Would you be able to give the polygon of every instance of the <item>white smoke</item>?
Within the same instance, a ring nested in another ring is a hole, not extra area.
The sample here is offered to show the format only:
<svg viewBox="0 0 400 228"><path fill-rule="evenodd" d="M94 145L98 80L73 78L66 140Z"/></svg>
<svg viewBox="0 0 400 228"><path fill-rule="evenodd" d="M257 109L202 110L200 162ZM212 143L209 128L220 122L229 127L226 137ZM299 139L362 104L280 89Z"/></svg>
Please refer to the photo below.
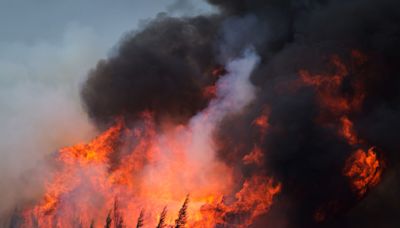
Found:
<svg viewBox="0 0 400 228"><path fill-rule="evenodd" d="M34 198L40 193L46 173L44 160L59 148L91 138L94 134L94 129L90 123L80 105L79 92L80 83L90 68L96 63L98 59L104 56L106 51L98 41L95 34L91 29L74 24L67 28L60 43L42 42L32 44L18 43L0 43L1 48L3 51L0 55L0 108L0 166L0 221L4 222L2 216L6 216L23 203Z"/></svg>
<svg viewBox="0 0 400 228"><path fill-rule="evenodd" d="M190 120L190 126L193 136L194 142L189 151L196 151L190 155L196 156L200 156L204 159L210 159L214 158L213 133L216 127L225 116L239 112L255 98L255 88L250 82L249 77L259 61L258 55L252 49L248 49L244 52L243 56L226 64L226 68L228 73L219 80L216 85L217 97L211 101L208 107ZM206 144L211 148L204 148Z"/></svg>

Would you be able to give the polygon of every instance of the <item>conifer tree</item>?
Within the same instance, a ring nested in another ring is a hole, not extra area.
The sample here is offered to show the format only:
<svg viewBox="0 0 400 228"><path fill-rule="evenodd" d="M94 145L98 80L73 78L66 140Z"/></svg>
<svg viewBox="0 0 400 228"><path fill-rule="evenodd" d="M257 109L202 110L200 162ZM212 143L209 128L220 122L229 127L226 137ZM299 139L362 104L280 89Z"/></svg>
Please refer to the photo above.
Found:
<svg viewBox="0 0 400 228"><path fill-rule="evenodd" d="M143 227L144 223L144 213L142 209L138 218L136 228L140 228Z"/></svg>
<svg viewBox="0 0 400 228"><path fill-rule="evenodd" d="M162 213L161 211L159 222L156 228L163 228L165 226L165 222L167 211L167 207L164 207Z"/></svg>
<svg viewBox="0 0 400 228"><path fill-rule="evenodd" d="M189 195L187 195L185 200L179 212L178 217L175 221L175 228L184 228L186 226L187 220L187 209L189 201Z"/></svg>
<svg viewBox="0 0 400 228"><path fill-rule="evenodd" d="M123 228L123 218L121 213L119 209L118 199L116 198L115 197L114 204L113 214L114 220L114 227L117 228Z"/></svg>
<svg viewBox="0 0 400 228"><path fill-rule="evenodd" d="M111 211L109 211L109 212L106 219L106 223L104 227L107 228L111 228L112 219L111 216Z"/></svg>

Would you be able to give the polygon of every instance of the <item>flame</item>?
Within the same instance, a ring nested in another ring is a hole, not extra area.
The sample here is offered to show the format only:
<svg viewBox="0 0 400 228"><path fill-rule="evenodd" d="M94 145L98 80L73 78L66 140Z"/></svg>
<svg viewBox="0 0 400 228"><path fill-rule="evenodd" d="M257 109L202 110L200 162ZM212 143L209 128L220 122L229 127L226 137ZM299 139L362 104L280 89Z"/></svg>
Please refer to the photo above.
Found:
<svg viewBox="0 0 400 228"><path fill-rule="evenodd" d="M260 148L256 145L255 145L252 151L248 154L244 156L242 160L243 160L244 164L248 165L253 163L259 165L263 162L261 160L263 157L263 153L262 153Z"/></svg>
<svg viewBox="0 0 400 228"><path fill-rule="evenodd" d="M281 184L273 185L272 180L266 177L254 177L244 181L242 189L236 193L236 200L229 204L224 205L225 211L217 217L210 217L210 213L204 213L205 205L218 205L224 196L232 195L233 183L232 169L220 163L210 163L208 167L204 167L190 160L183 150L187 141L187 136L177 140L177 135L182 136L182 132L191 135L181 126L174 129L172 135L163 135L161 140L157 134L151 117L145 116L144 125L131 131L127 129L121 121L100 135L91 142L64 148L59 151L58 158L63 167L46 187L46 192L40 203L24 212L27 227L32 227L34 223L41 227L59 227L72 226L72 221L77 221L85 226L89 226L93 220L96 227L102 227L106 221L106 217L117 196L120 207L126 226L135 226L136 221L127 219L138 217L143 208L146 212L145 223L155 226L159 218L159 214L166 205L171 212L166 216L166 224L172 226L177 213L187 193L190 192L190 203L188 209L188 226L193 227L211 227L219 223L226 223L226 214L247 214L246 223L251 224L256 217L268 211L274 197L280 190ZM113 167L111 156L116 156L116 148L121 137L128 137L134 144L133 148L121 156L121 162ZM213 213L217 214L217 207L213 206Z"/></svg>
<svg viewBox="0 0 400 228"><path fill-rule="evenodd" d="M371 147L367 152L361 149L359 149L355 152L348 159L345 166L344 173L351 181L351 185L358 195L360 197L364 196L369 189L377 185L380 181L382 173L382 162L378 160L376 152L374 147Z"/></svg>
<svg viewBox="0 0 400 228"><path fill-rule="evenodd" d="M260 133L260 141L265 137L267 129L268 129L269 125L269 116L267 114L267 109L264 109L262 114L255 119L252 124L257 127Z"/></svg>
<svg viewBox="0 0 400 228"><path fill-rule="evenodd" d="M370 145L364 140L360 138L354 128L354 124L350 117L361 110L365 96L362 82L357 74L350 76L348 66L337 56L332 56L331 63L335 69L334 73L322 74L312 74L308 71L304 70L299 71L300 84L314 88L317 94L317 99L320 109L320 113L316 121L324 126L330 128L334 127L337 128L338 135L342 137L355 152L348 157L344 165L344 176L348 178L351 187L359 198L363 197L369 189L375 186L380 182L383 168L383 161L379 160L375 151L375 147ZM337 202L332 201L327 203L316 210L314 214L314 220L318 222L325 220L329 213L337 211ZM368 59L364 54L357 50L351 50L351 57L355 67L366 63ZM342 89L345 79L350 82L352 92L349 94L343 93ZM371 148L367 152L363 149L361 149L367 147Z"/></svg>
<svg viewBox="0 0 400 228"><path fill-rule="evenodd" d="M259 136L252 150L242 158L243 164L248 165L253 164L260 165L262 164L262 160L264 156L264 150L263 152L259 145L262 144L265 138L267 130L269 127L269 116L267 115L268 111L268 108L264 108L264 109L261 114L252 121L252 125L257 127L258 132Z"/></svg>
<svg viewBox="0 0 400 228"><path fill-rule="evenodd" d="M59 168L46 186L44 196L36 205L26 208L23 214L26 227L103 227L107 224L112 224L112 227L155 227L160 224L164 227L181 227L185 225L189 227L212 227L220 224L246 226L253 223L255 218L267 212L272 204L274 197L280 192L281 184L266 176L253 176L245 178L234 174L233 168L216 158L213 131L215 127L226 114L241 110L252 97L247 92L242 95L227 87L231 79L240 86L233 86L233 89L252 90L251 84L245 81L249 75L258 58L254 57L249 60L245 59L233 63L247 67L238 69L229 65L237 74L228 75L216 84L215 90L221 89L223 95L217 94L206 109L196 115L185 126L168 123L156 124L152 112L143 112L140 119L128 127L121 118L115 124L92 141L60 149L57 155ZM242 216L241 221L232 221L231 217ZM215 72L221 74L225 72L224 67ZM255 151L253 157L260 159ZM229 94L239 95L234 97ZM242 190L237 190L240 185Z"/></svg>
<svg viewBox="0 0 400 228"><path fill-rule="evenodd" d="M275 183L273 179L263 176L255 175L244 182L242 188L235 195L235 202L229 205L223 201L212 204L207 204L201 207L203 216L208 219L206 219L196 225L195 227L212 227L216 224L212 221L218 221L217 224L224 226L224 225L229 227L229 224L236 224L237 227L246 227L252 224L253 220L259 216L268 212L273 202L274 197L281 191L282 185L279 183Z"/></svg>
<svg viewBox="0 0 400 228"><path fill-rule="evenodd" d="M341 87L345 78L348 77L349 71L346 66L341 60L338 56L333 56L331 60L332 65L335 67L336 71L331 74L316 74L314 75L309 72L305 70L300 70L299 73L300 79L302 84L313 87L317 90L319 103L322 109L329 110L330 113L338 115L342 115L346 113L357 111L360 109L365 95L364 94L361 85L357 82L353 84L354 90L354 96L346 96L342 95L341 91Z"/></svg>
<svg viewBox="0 0 400 228"><path fill-rule="evenodd" d="M342 129L341 130L341 134L347 141L350 145L355 145L359 141L355 132L353 128L353 124L347 116L343 116L340 120L341 120Z"/></svg>

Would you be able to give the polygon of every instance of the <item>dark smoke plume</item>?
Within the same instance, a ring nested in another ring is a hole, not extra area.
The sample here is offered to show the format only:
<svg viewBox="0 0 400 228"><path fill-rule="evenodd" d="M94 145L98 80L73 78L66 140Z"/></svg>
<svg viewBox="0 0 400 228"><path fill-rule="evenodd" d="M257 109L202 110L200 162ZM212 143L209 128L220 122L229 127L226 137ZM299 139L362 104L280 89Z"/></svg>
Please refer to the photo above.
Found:
<svg viewBox="0 0 400 228"><path fill-rule="evenodd" d="M239 168L246 177L256 172L271 174L283 183L283 192L268 214L255 223L254 227L400 227L400 145L399 140L400 118L400 79L398 70L400 57L400 2L396 0L331 0L248 0L208 0L219 8L221 13L217 15L191 18L174 18L160 16L141 31L127 36L121 43L115 56L100 62L90 75L82 90L82 98L90 116L101 125L115 117L121 115L134 120L141 111L148 110L154 112L157 118L176 118L180 121L184 121L206 106L208 100L202 94L203 89L213 83L212 70L228 58L234 58L245 46L252 45L261 57L261 63L251 77L258 89L256 101L241 114L227 117L221 125L217 133L217 141L221 147L218 156L229 164L237 164L253 147L258 134L253 124L254 119L266 110L269 116L269 128L261 140L264 162L262 166L245 165ZM338 56L349 69L346 79L337 94L344 97L352 97L355 93L354 81L360 82L363 86L364 100L359 111L350 114L359 137L378 148L385 160L386 168L382 182L361 201L354 196L342 171L345 162L354 148L337 135L337 127L326 127L338 123L338 115L329 112L331 122L324 125L315 121L321 116L320 97L314 88L305 86L294 87L299 79L299 70L303 69L315 74L335 73L337 69L330 62L333 55ZM367 61L357 65L351 54L355 49L367 56ZM327 220L315 221L315 211L321 208L328 213Z"/></svg>
<svg viewBox="0 0 400 228"><path fill-rule="evenodd" d="M109 59L100 61L95 69L91 72L82 92L82 98L87 107L90 116L98 122L110 121L113 116L125 116L129 118L136 118L138 114L146 110L153 112L157 118L173 118L181 122L190 117L207 105L207 100L202 93L202 88L212 83L214 79L211 75L215 61L213 50L217 32L218 18L214 17L178 18L170 18L159 14L157 19L149 23L145 29L131 35L127 35L118 49L117 54Z"/></svg>

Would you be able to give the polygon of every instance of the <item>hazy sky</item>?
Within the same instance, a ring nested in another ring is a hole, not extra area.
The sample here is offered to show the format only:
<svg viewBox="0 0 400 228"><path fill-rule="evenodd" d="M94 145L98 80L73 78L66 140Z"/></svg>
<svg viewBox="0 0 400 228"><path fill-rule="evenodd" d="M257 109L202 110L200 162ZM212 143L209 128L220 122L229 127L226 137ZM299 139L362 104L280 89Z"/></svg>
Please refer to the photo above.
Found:
<svg viewBox="0 0 400 228"><path fill-rule="evenodd" d="M0 222L2 215L15 207L16 202L30 198L40 184L32 180L38 179L29 171L38 167L38 161L58 148L87 140L96 133L81 106L79 96L79 87L90 68L94 67L98 60L106 57L112 47L116 45L123 34L137 28L141 21L152 18L162 11L175 15L184 14L190 15L211 11L210 7L198 0L192 0L193 4L184 0L18 0L0 0L0 193Z"/></svg>
<svg viewBox="0 0 400 228"><path fill-rule="evenodd" d="M90 27L98 33L107 37L117 37L124 31L134 28L137 24L139 20L147 19L157 14L158 12L170 10L171 6L179 2L181 7L193 11L206 11L210 9L206 4L199 0L113 0L10 0L0 0L0 24L1 32L0 41L5 41L12 42L17 40L31 43L40 40L57 40L61 38L63 31L68 24L75 23Z"/></svg>

